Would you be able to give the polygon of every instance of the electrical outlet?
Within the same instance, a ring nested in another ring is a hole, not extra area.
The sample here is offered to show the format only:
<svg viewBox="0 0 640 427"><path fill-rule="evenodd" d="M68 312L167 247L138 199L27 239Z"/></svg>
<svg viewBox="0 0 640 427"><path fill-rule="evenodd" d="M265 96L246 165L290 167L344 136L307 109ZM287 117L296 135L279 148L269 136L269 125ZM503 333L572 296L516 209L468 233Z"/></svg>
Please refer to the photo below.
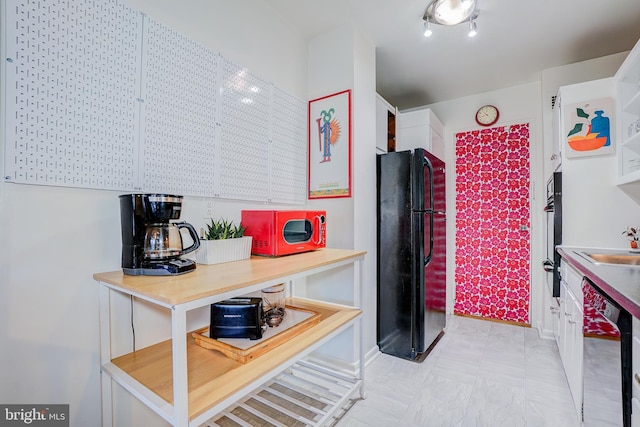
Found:
<svg viewBox="0 0 640 427"><path fill-rule="evenodd" d="M213 218L213 201L212 199L204 198L203 201L203 205L204 217L205 219L209 219Z"/></svg>

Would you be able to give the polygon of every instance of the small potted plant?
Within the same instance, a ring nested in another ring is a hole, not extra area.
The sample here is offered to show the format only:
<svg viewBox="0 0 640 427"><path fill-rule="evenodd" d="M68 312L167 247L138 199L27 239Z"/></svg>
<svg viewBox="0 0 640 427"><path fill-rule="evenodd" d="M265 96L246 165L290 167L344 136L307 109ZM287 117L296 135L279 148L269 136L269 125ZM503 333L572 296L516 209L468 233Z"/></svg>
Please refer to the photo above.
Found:
<svg viewBox="0 0 640 427"><path fill-rule="evenodd" d="M621 233L624 235L629 239L631 248L633 249L637 249L638 247L638 241L640 238L640 227L627 227L627 229Z"/></svg>
<svg viewBox="0 0 640 427"><path fill-rule="evenodd" d="M210 224L206 224L206 229L201 229L201 243L199 248L196 253L196 259L199 264L215 264L246 259L250 258L252 238L251 236L243 236L246 229L242 224L236 226L233 222L224 219L220 219L216 221L212 219Z"/></svg>

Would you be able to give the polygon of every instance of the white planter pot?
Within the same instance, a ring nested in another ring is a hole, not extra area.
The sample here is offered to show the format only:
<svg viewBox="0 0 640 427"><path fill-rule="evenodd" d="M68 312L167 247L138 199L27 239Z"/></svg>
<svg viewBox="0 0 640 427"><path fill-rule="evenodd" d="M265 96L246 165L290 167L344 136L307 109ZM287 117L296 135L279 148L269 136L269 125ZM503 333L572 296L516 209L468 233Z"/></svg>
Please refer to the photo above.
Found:
<svg viewBox="0 0 640 427"><path fill-rule="evenodd" d="M247 259L251 257L251 252L252 236L245 236L245 237L221 240L200 240L200 246L196 251L196 261L200 264L215 264Z"/></svg>

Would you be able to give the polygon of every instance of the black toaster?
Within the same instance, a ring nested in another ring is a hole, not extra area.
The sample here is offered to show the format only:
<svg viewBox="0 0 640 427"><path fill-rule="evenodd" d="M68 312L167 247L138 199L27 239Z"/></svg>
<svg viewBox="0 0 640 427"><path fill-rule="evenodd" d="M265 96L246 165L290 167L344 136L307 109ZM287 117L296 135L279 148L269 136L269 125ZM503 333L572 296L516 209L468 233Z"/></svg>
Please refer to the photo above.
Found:
<svg viewBox="0 0 640 427"><path fill-rule="evenodd" d="M256 340L262 338L262 334L265 327L263 312L263 302L262 298L248 297L238 297L215 303L211 305L210 330L210 338L248 338L252 340Z"/></svg>

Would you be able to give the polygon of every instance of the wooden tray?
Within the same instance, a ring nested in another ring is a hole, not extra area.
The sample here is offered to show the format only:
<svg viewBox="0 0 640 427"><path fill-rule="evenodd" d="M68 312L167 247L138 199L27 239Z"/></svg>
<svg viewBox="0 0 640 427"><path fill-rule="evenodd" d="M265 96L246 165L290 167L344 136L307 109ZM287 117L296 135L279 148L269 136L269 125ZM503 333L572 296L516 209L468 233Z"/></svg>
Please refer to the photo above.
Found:
<svg viewBox="0 0 640 427"><path fill-rule="evenodd" d="M246 363L258 357L275 348L320 322L322 316L317 312L287 305L286 308L286 315L281 324L277 327L268 327L261 339L257 340L225 338L215 339L208 337L209 327L205 327L192 332L192 336L195 340L196 344L207 349L217 350L232 359L242 363Z"/></svg>

